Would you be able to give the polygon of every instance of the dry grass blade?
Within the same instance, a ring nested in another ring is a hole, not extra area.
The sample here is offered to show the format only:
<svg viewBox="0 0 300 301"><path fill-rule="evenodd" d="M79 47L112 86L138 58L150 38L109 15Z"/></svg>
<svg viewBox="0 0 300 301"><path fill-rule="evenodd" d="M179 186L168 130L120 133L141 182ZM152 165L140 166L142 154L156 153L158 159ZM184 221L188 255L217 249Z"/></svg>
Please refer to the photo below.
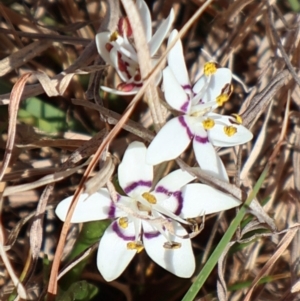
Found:
<svg viewBox="0 0 300 301"><path fill-rule="evenodd" d="M33 260L37 260L39 256L40 251L43 240L43 219L45 212L48 200L53 190L54 189L49 189L45 191L44 191L40 198L32 224L30 230L30 236L29 234L30 239L31 253Z"/></svg>
<svg viewBox="0 0 300 301"><path fill-rule="evenodd" d="M74 104L79 105L93 109L98 111L105 116L108 123L112 125L114 125L118 123L121 118L121 115L96 104L80 100L74 99L72 101ZM145 140L150 142L154 138L154 134L146 128L144 127L140 124L129 119L128 119L124 125L123 124L123 129L124 129L129 132L134 134L139 137L143 138Z"/></svg>
<svg viewBox="0 0 300 301"><path fill-rule="evenodd" d="M8 134L8 138L4 156L3 163L0 170L0 181L1 181L5 172L7 167L8 167L12 153L15 141L16 131L16 126L17 116L19 105L24 88L26 83L28 79L31 75L31 73L26 73L17 81L12 90L9 105L9 119Z"/></svg>
<svg viewBox="0 0 300 301"><path fill-rule="evenodd" d="M3 76L8 73L15 69L16 69L23 65L27 62L39 55L44 51L51 46L51 42L40 41L36 41L28 45L0 61L0 76Z"/></svg>
<svg viewBox="0 0 300 301"><path fill-rule="evenodd" d="M261 115L265 110L273 98L280 89L286 82L288 78L289 74L289 70L285 70L280 72L275 76L264 90L253 97L249 106L244 112L240 113L243 120L243 125L248 128L251 129L254 123Z"/></svg>
<svg viewBox="0 0 300 301"><path fill-rule="evenodd" d="M224 250L221 257L219 258L218 263L218 276L219 278L217 282L217 294L220 301L226 301L228 297L227 294L228 294L227 290L227 286L226 281L224 277L225 265L226 256L230 248L235 242L230 242Z"/></svg>
<svg viewBox="0 0 300 301"><path fill-rule="evenodd" d="M15 274L15 273L4 248L3 242L3 238L2 229L0 231L0 255L4 264L4 265L7 270L12 281L17 291L19 296L23 299L27 299L27 293L24 287Z"/></svg>
<svg viewBox="0 0 300 301"><path fill-rule="evenodd" d="M252 283L252 284L247 294L244 299L244 301L250 301L252 293L255 287L263 276L267 274L286 249L287 248L299 229L298 226L294 226L296 227L290 229L285 235L280 242L277 248L277 249L271 257L260 271L256 276Z"/></svg>
<svg viewBox="0 0 300 301"><path fill-rule="evenodd" d="M44 193L41 195L33 221L30 230L30 243L31 257L33 262L32 263L30 267L31 273L35 272L34 271L35 266L39 257L39 255L43 240L43 220L48 200L53 191L53 187L52 185L52 189L44 190ZM27 275L27 281L30 276L31 276L29 272Z"/></svg>
<svg viewBox="0 0 300 301"><path fill-rule="evenodd" d="M88 161L79 166L66 170L57 172L53 174L47 175L36 181L31 182L26 184L16 185L11 187L7 187L4 192L2 196L8 196L15 193L18 193L30 190L47 185L48 184L57 182L62 180L77 172L80 168L81 169L88 164Z"/></svg>

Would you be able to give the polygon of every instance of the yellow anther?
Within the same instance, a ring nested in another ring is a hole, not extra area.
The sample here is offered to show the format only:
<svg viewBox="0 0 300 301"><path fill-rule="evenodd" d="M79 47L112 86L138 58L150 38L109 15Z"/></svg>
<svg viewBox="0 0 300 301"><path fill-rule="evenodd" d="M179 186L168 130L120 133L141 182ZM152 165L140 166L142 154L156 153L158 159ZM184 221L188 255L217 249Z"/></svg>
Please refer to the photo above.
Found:
<svg viewBox="0 0 300 301"><path fill-rule="evenodd" d="M228 102L229 97L230 96L226 94L223 94L219 95L216 99L216 103L217 101L218 106L222 106L227 100Z"/></svg>
<svg viewBox="0 0 300 301"><path fill-rule="evenodd" d="M128 226L128 218L126 217L121 217L118 222L120 227L124 229L126 229Z"/></svg>
<svg viewBox="0 0 300 301"><path fill-rule="evenodd" d="M150 204L156 204L157 202L156 198L151 194L148 192L146 192L142 194L142 197L147 200Z"/></svg>
<svg viewBox="0 0 300 301"><path fill-rule="evenodd" d="M181 248L181 243L176 242L172 241L173 242L165 242L163 246L165 249L169 249L173 250Z"/></svg>
<svg viewBox="0 0 300 301"><path fill-rule="evenodd" d="M110 42L116 41L118 38L118 32L116 31L112 33L110 37Z"/></svg>
<svg viewBox="0 0 300 301"><path fill-rule="evenodd" d="M225 134L230 137L234 135L237 131L237 128L232 126L225 126L224 129Z"/></svg>
<svg viewBox="0 0 300 301"><path fill-rule="evenodd" d="M241 124L242 124L243 121L241 116L237 114L232 114L233 118L234 116L235 118L236 123Z"/></svg>
<svg viewBox="0 0 300 301"><path fill-rule="evenodd" d="M128 242L127 245L127 249L130 250L136 250L138 254L139 253L144 249L143 243L142 245L142 242L138 242L139 241L135 242Z"/></svg>
<svg viewBox="0 0 300 301"><path fill-rule="evenodd" d="M207 77L208 76L215 74L217 70L217 67L215 63L213 62L209 62L205 64L204 67L204 73Z"/></svg>
<svg viewBox="0 0 300 301"><path fill-rule="evenodd" d="M215 123L213 119L207 118L207 119L203 121L203 125L204 129L208 130L214 127Z"/></svg>

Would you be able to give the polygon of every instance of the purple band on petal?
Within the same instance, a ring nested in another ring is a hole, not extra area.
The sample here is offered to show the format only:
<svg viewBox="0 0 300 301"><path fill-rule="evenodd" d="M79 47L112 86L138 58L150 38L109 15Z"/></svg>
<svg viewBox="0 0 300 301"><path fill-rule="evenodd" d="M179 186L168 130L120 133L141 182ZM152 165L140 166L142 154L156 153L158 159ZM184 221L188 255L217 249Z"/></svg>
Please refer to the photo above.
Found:
<svg viewBox="0 0 300 301"><path fill-rule="evenodd" d="M192 133L190 129L185 121L184 117L183 116L179 116L178 119L180 123L186 130L187 134L190 139L192 139L194 135Z"/></svg>
<svg viewBox="0 0 300 301"><path fill-rule="evenodd" d="M152 184L152 181L147 181L139 180L141 181L134 182L125 188L124 187L124 192L127 194L131 192L131 191L135 189L139 186L143 186L151 188Z"/></svg>
<svg viewBox="0 0 300 301"><path fill-rule="evenodd" d="M135 236L127 236L123 234L117 223L117 221L113 222L112 228L113 230L118 236L119 237L126 241L133 241L135 240Z"/></svg>
<svg viewBox="0 0 300 301"><path fill-rule="evenodd" d="M180 108L181 111L185 113L187 112L188 107L190 103L190 100L187 100Z"/></svg>
<svg viewBox="0 0 300 301"><path fill-rule="evenodd" d="M179 215L181 213L183 206L183 199L181 191L177 191L173 193L173 196L177 199L178 203L178 206L174 213L175 215Z"/></svg>
<svg viewBox="0 0 300 301"><path fill-rule="evenodd" d="M156 237L160 235L160 232L158 231L155 231L151 232L144 232L144 234L143 234L146 239L151 239Z"/></svg>
<svg viewBox="0 0 300 301"><path fill-rule="evenodd" d="M155 192L160 193L166 194L166 195L170 196L170 192L165 188L162 186L158 186L155 188Z"/></svg>
<svg viewBox="0 0 300 301"><path fill-rule="evenodd" d="M192 89L191 85L187 84L188 85L184 85L181 87L185 90L188 90L190 92Z"/></svg>
<svg viewBox="0 0 300 301"><path fill-rule="evenodd" d="M116 208L114 202L111 202L110 207L109 205L107 212L109 220L110 219L114 219L116 217L115 214ZM116 201L118 202L121 198L122 197L118 194L116 195L117 197Z"/></svg>
<svg viewBox="0 0 300 301"><path fill-rule="evenodd" d="M204 144L208 143L209 141L208 137L206 136L207 137L195 136L194 138L196 141L197 142Z"/></svg>
<svg viewBox="0 0 300 301"><path fill-rule="evenodd" d="M179 215L181 212L183 205L183 199L181 191L171 192L167 190L167 189L162 186L159 186L155 188L155 192L158 193L162 193L168 196L169 197L173 195L178 202L177 207L173 212L174 214Z"/></svg>
<svg viewBox="0 0 300 301"><path fill-rule="evenodd" d="M111 202L111 205L109 207L108 214L108 218L111 218L109 219L115 218L115 215L116 207L115 207L113 202Z"/></svg>

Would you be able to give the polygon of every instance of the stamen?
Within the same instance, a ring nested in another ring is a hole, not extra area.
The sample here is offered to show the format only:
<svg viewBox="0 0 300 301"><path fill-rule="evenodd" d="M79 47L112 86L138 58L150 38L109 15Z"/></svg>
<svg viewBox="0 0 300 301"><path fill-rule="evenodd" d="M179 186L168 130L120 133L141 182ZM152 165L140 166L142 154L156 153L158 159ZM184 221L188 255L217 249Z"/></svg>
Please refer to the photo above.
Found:
<svg viewBox="0 0 300 301"><path fill-rule="evenodd" d="M205 64L204 67L204 72L205 76L210 76L216 73L217 69L217 67L215 63L213 62L209 62Z"/></svg>
<svg viewBox="0 0 300 301"><path fill-rule="evenodd" d="M181 248L181 243L176 242L172 241L173 242L165 242L163 246L165 249L171 249L173 250Z"/></svg>
<svg viewBox="0 0 300 301"><path fill-rule="evenodd" d="M236 123L241 124L242 124L243 121L241 116L237 114L231 114L234 118L235 116Z"/></svg>
<svg viewBox="0 0 300 301"><path fill-rule="evenodd" d="M224 129L225 134L230 137L234 135L237 131L237 128L232 126L225 126Z"/></svg>
<svg viewBox="0 0 300 301"><path fill-rule="evenodd" d="M118 222L120 227L124 229L126 229L128 226L128 218L126 217L121 217Z"/></svg>
<svg viewBox="0 0 300 301"><path fill-rule="evenodd" d="M203 121L203 125L204 129L208 130L214 127L215 123L213 119L209 118L207 118L207 119Z"/></svg>
<svg viewBox="0 0 300 301"><path fill-rule="evenodd" d="M229 96L228 94L223 94L219 95L216 99L216 103L217 101L218 106L222 106L227 100L228 102Z"/></svg>
<svg viewBox="0 0 300 301"><path fill-rule="evenodd" d="M143 243L142 245L142 242L138 241L137 241L135 242L128 242L127 245L127 249L130 250L136 250L138 254L139 253L144 249Z"/></svg>
<svg viewBox="0 0 300 301"><path fill-rule="evenodd" d="M146 192L142 194L142 197L147 200L150 204L156 204L157 202L156 198L151 194L148 192Z"/></svg>
<svg viewBox="0 0 300 301"><path fill-rule="evenodd" d="M118 32L116 31L112 33L110 37L110 42L116 41L118 38Z"/></svg>

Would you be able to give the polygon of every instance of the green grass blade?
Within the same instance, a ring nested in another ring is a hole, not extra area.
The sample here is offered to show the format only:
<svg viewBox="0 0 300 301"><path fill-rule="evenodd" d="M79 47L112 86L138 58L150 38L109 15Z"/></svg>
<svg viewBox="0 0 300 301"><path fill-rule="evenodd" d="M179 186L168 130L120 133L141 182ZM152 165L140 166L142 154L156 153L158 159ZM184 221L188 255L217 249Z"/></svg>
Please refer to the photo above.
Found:
<svg viewBox="0 0 300 301"><path fill-rule="evenodd" d="M216 265L221 255L235 233L237 229L245 215L248 208L251 202L255 197L259 190L267 174L268 168L266 167L255 185L253 190L248 197L246 201L240 209L234 220L231 223L228 229L206 263L203 268L198 275L195 281L187 292L182 301L193 301L196 296L202 287L212 271Z"/></svg>

